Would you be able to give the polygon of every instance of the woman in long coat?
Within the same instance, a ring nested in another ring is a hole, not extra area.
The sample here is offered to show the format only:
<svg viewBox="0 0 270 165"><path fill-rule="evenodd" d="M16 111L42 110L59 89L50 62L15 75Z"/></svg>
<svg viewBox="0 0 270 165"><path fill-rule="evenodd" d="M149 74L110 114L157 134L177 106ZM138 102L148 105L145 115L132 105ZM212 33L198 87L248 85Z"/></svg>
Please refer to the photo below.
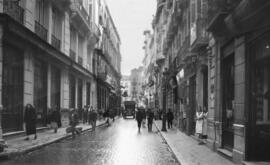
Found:
<svg viewBox="0 0 270 165"><path fill-rule="evenodd" d="M36 130L36 111L34 107L31 104L27 104L25 110L24 118L26 133L27 136L25 140L29 140L29 135L35 134L34 135L34 139L38 138L37 137Z"/></svg>

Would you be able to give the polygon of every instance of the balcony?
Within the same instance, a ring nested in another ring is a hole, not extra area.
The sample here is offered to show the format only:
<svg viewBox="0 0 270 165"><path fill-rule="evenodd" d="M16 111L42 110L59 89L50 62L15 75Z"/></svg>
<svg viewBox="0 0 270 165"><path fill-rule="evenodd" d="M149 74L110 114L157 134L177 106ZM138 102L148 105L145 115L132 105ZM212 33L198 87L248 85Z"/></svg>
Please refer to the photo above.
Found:
<svg viewBox="0 0 270 165"><path fill-rule="evenodd" d="M18 22L22 24L24 24L24 10L23 8L19 6L19 2L14 1L4 0L3 9L4 13L8 14L10 16Z"/></svg>
<svg viewBox="0 0 270 165"><path fill-rule="evenodd" d="M207 23L207 19L201 18L200 19L196 19L198 20L192 25L191 30L190 42L191 46L191 51L196 51L200 49L200 48L208 45L208 36L206 31Z"/></svg>
<svg viewBox="0 0 270 165"><path fill-rule="evenodd" d="M74 16L72 18L74 22L74 24L80 24L85 25L80 28L82 28L86 31L89 31L91 24L90 26L89 16L86 10L83 6L83 0L72 0L71 3L71 11L73 12Z"/></svg>
<svg viewBox="0 0 270 165"><path fill-rule="evenodd" d="M83 60L81 56L78 56L78 64L83 65Z"/></svg>
<svg viewBox="0 0 270 165"><path fill-rule="evenodd" d="M35 33L41 38L46 41L47 41L47 35L48 31L44 26L39 23L40 22L35 21Z"/></svg>
<svg viewBox="0 0 270 165"><path fill-rule="evenodd" d="M51 42L52 46L59 50L61 49L61 39L60 41L57 37L52 34L51 37Z"/></svg>
<svg viewBox="0 0 270 165"><path fill-rule="evenodd" d="M76 54L74 50L70 49L70 58L74 61L76 61Z"/></svg>

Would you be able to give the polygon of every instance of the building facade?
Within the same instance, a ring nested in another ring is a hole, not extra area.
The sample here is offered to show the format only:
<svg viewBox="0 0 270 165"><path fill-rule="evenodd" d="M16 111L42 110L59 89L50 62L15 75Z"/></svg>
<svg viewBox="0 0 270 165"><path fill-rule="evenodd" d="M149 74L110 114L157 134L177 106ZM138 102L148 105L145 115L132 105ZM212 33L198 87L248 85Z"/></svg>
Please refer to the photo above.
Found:
<svg viewBox="0 0 270 165"><path fill-rule="evenodd" d="M35 107L37 112L37 121L38 127L44 127L47 123L47 116L51 109L56 109L62 112L67 112L72 108L78 109L81 117L82 106L90 105L97 109L98 105L98 63L99 57L96 53L96 48L100 45L102 35L98 23L98 12L97 5L99 1L80 0L76 1L64 0L57 1L37 0L22 0L16 1L2 0L0 3L0 15L1 19L0 23L1 35L0 39L1 45L0 51L1 61L1 73L0 103L1 107L0 114L0 138L7 133L21 131L23 130L23 122L24 106L29 103ZM119 74L120 72L120 52L112 65ZM118 74L118 81L120 79ZM64 125L69 123L62 123Z"/></svg>
<svg viewBox="0 0 270 165"><path fill-rule="evenodd" d="M142 102L143 98L143 92L142 88L143 76L143 67L138 67L140 68L136 68L131 70L130 79L131 87L130 91L131 95L131 100L137 102L138 105L140 106L144 105L143 100Z"/></svg>
<svg viewBox="0 0 270 165"><path fill-rule="evenodd" d="M249 161L257 160L261 161L270 160L268 155L270 146L269 127L269 69L268 65L269 61L269 21L266 17L270 10L269 2L265 1L235 0L237 1L217 0L175 0L171 1L163 0L157 1L157 9L155 17L153 21L153 37L155 42L154 53L155 62L157 66L152 74L153 77L157 77L157 81L154 81L160 108L164 111L172 109L176 117L175 124L182 131L189 135L195 135L195 113L200 109L208 111L207 122L207 145L215 150L224 154L233 161L238 163L244 160ZM151 65L146 65L145 69Z"/></svg>
<svg viewBox="0 0 270 165"><path fill-rule="evenodd" d="M97 65L97 80L98 84L97 88L98 100L98 109L101 111L112 110L112 109L118 112L121 106L121 87L120 83L121 79L121 64L120 66L121 58L120 49L121 41L119 35L112 18L108 7L106 1L102 0L97 2L97 7L99 11L98 20L98 24L100 28L101 34L100 42L99 43L95 50Z"/></svg>

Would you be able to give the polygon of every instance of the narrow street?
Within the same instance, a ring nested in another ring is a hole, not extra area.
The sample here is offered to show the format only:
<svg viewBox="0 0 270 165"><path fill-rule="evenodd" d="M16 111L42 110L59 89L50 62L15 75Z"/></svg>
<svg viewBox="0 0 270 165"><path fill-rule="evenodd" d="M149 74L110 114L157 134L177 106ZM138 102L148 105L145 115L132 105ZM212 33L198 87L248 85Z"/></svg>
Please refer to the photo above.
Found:
<svg viewBox="0 0 270 165"><path fill-rule="evenodd" d="M87 132L79 137L77 136L75 140L69 139L48 146L42 149L38 150L16 159L0 163L3 165L14 165L18 164L23 165L23 164L32 165L42 164L55 165L97 165L153 165L178 165L177 161L172 153L157 131L155 126L152 133L148 133L145 127L140 134L138 134L136 121L132 119L118 119L108 127L104 126L99 128L94 132Z"/></svg>

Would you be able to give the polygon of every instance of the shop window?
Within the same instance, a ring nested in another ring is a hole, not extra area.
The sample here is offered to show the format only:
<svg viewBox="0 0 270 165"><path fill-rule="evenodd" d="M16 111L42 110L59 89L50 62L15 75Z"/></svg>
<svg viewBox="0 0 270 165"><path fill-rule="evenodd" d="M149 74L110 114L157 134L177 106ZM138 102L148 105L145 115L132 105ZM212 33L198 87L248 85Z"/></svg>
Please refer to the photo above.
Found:
<svg viewBox="0 0 270 165"><path fill-rule="evenodd" d="M270 97L269 93L270 83L270 67L268 66L260 66L255 69L255 75L254 73L255 81L254 85L255 91L254 92L255 98L254 102L255 100L256 118L256 122L257 124L270 123Z"/></svg>

